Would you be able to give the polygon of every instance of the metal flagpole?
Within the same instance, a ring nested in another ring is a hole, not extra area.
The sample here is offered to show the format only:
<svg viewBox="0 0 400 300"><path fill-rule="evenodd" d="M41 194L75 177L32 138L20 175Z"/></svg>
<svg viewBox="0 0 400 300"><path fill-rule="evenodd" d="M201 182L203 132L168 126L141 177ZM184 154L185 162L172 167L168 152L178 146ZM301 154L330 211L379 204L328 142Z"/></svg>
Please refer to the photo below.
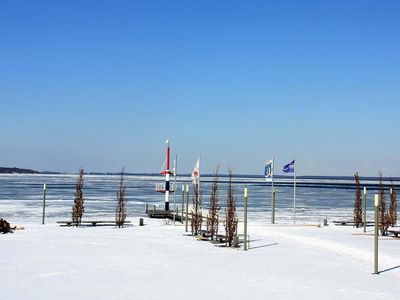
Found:
<svg viewBox="0 0 400 300"><path fill-rule="evenodd" d="M296 222L296 163L295 159L293 163L294 173L294 225Z"/></svg>
<svg viewBox="0 0 400 300"><path fill-rule="evenodd" d="M200 193L200 160L201 156L198 157L199 164L198 173L199 171L198 184L198 190Z"/></svg>

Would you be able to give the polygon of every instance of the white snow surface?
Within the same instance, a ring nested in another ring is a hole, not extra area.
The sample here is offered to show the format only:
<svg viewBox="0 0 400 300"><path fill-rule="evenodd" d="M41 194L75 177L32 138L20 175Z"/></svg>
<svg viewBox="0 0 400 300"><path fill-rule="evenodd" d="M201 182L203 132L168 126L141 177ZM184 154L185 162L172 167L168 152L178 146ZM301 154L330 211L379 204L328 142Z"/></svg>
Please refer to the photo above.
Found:
<svg viewBox="0 0 400 300"><path fill-rule="evenodd" d="M32 224L19 224L26 228L12 234L0 235L1 254L0 259L1 299L298 299L400 299L400 261L399 257L400 239L380 237L380 275L373 275L373 236L371 227L365 235L361 229L331 225L327 227L274 225L252 222L248 230L251 240L249 250L218 247L207 241L201 241L186 234L184 226L179 224L173 225L160 220L145 219L145 226L138 226L138 219L131 219L134 225L120 229L112 227L85 227L79 228L61 227L53 223L44 225Z"/></svg>

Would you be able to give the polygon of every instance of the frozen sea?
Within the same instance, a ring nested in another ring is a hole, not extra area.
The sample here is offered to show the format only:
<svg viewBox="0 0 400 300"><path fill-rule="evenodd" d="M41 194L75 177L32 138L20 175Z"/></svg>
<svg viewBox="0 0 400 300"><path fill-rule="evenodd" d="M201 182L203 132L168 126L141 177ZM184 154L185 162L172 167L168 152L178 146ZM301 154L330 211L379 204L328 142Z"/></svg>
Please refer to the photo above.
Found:
<svg viewBox="0 0 400 300"><path fill-rule="evenodd" d="M70 219L77 175L52 175L35 174L31 175L11 174L1 174L0 179L0 217L15 223L27 222L32 224L41 222L43 198L43 184L47 184L46 211L47 222ZM354 182L351 178L335 178L322 177L298 179L296 198L296 221L300 223L319 223L326 217L329 221L352 218L355 191ZM85 175L84 179L85 219L113 219L117 200L117 193L120 177L116 175ZM250 176L234 177L233 186L237 201L237 207L240 218L243 210L243 188L247 187L249 191L249 221L271 223L271 186L262 177ZM145 216L145 205L149 204L163 207L164 195L155 191L155 184L163 182L163 177L154 175L125 175L128 218ZM290 223L293 219L293 181L287 177L275 180L276 200L276 223ZM181 207L182 195L181 188L183 184L189 184L191 189L190 177L185 176L177 176L177 195L170 195L170 205ZM212 178L202 176L201 185L203 208L207 210ZM367 201L367 212L372 215L373 190L377 180L369 179L361 183L368 186ZM221 177L219 187L219 199L222 213L226 200L227 177Z"/></svg>

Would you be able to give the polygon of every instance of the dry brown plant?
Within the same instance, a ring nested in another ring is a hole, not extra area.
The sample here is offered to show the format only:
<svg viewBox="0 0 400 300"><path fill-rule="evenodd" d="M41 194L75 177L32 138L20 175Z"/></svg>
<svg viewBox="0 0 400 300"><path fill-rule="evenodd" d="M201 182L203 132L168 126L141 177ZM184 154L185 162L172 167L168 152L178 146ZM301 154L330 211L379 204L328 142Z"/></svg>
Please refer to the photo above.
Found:
<svg viewBox="0 0 400 300"><path fill-rule="evenodd" d="M355 183L356 189L355 193L354 212L353 217L356 228L358 228L362 223L362 200L361 196L360 179L358 172L357 171L354 175L355 179Z"/></svg>
<svg viewBox="0 0 400 300"><path fill-rule="evenodd" d="M80 168L79 174L76 185L76 190L74 194L75 197L74 202L72 209L72 224L77 227L81 225L81 222L84 211L83 187L84 179L83 180L84 170Z"/></svg>
<svg viewBox="0 0 400 300"><path fill-rule="evenodd" d="M386 236L387 235L387 231L390 225L390 217L389 212L386 211L386 198L385 194L383 177L381 171L380 174L380 182L379 187L380 185L379 194L379 201L378 205L379 217L379 228L382 236Z"/></svg>
<svg viewBox="0 0 400 300"><path fill-rule="evenodd" d="M396 226L397 224L397 195L394 183L393 184L393 180L391 183L390 203L389 211L390 219L390 225L392 226Z"/></svg>
<svg viewBox="0 0 400 300"><path fill-rule="evenodd" d="M226 237L226 241L228 245L228 246L232 246L233 239L236 235L238 222L238 218L236 210L236 201L233 190L232 183L232 170L229 170L229 174L228 189L227 193L226 214L225 225Z"/></svg>
<svg viewBox="0 0 400 300"><path fill-rule="evenodd" d="M125 184L124 173L124 168L122 168L120 179L119 191L117 193L117 197L118 201L116 209L116 213L115 218L116 227L120 228L125 226L124 225L126 220L127 213L126 206L127 201L125 195L126 188Z"/></svg>
<svg viewBox="0 0 400 300"><path fill-rule="evenodd" d="M199 231L201 228L203 220L202 211L201 207L202 199L199 188L199 182L195 182L194 185L193 208L192 206L191 215L192 216L191 225L192 235L197 235Z"/></svg>
<svg viewBox="0 0 400 300"><path fill-rule="evenodd" d="M207 221L207 231L212 241L214 238L218 233L218 227L219 211L220 209L218 201L219 201L218 196L218 167L217 167L211 188L211 192L209 208L208 216Z"/></svg>

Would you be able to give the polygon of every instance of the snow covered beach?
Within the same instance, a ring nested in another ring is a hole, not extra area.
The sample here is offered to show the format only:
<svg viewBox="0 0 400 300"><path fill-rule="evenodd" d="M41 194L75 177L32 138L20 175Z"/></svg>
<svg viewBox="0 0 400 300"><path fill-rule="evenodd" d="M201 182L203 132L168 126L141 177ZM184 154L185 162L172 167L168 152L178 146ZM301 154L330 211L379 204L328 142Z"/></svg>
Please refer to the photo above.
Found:
<svg viewBox="0 0 400 300"><path fill-rule="evenodd" d="M373 275L373 236L370 232L363 236L362 230L349 227L333 226L323 227L270 225L254 222L248 227L251 238L249 250L222 248L186 235L182 225L166 225L163 221L146 219L147 225L142 227L136 225L120 229L109 227L86 227L80 228L60 227L54 224L45 225L25 224L25 230L0 236L2 254L1 259L1 299L163 299L205 299L376 299L398 299L400 272L398 254L400 239L380 238L380 275Z"/></svg>
<svg viewBox="0 0 400 300"><path fill-rule="evenodd" d="M361 229L338 226L317 227L322 218L333 219L349 219L352 213L354 190L331 188L327 189L299 188L298 226L291 226L292 212L290 208L292 196L290 187L278 187L277 208L277 225L270 225L269 188L249 178L234 185L237 193L239 221L243 221L242 214L241 190L243 186L249 186L249 221L250 249L246 252L241 249L222 248L188 235L183 225L166 224L164 220L145 219L146 226L139 226L138 217L144 217L144 203L162 204L163 198L153 192L157 177L127 177L128 193L128 218L134 225L121 229L110 227L90 227L74 228L57 226L56 221L70 218L72 201L76 176L62 175L2 175L0 179L0 208L2 216L12 223L26 228L13 234L0 235L0 246L3 254L0 258L1 276L1 299L114 299L118 298L133 299L204 299L321 299L397 299L399 294L400 262L398 255L400 240L390 237L380 237L379 275L373 275L373 243L372 226L365 235ZM112 219L116 201L115 196L117 176L87 176L84 187L86 208L84 219ZM45 225L40 225L42 209L42 183L49 184ZM209 185L206 181L203 185L206 208ZM225 200L224 184L221 184L220 199L222 206ZM178 193L177 202L179 207L181 197ZM239 233L243 231L242 222L239 226ZM368 214L372 213L370 200Z"/></svg>

